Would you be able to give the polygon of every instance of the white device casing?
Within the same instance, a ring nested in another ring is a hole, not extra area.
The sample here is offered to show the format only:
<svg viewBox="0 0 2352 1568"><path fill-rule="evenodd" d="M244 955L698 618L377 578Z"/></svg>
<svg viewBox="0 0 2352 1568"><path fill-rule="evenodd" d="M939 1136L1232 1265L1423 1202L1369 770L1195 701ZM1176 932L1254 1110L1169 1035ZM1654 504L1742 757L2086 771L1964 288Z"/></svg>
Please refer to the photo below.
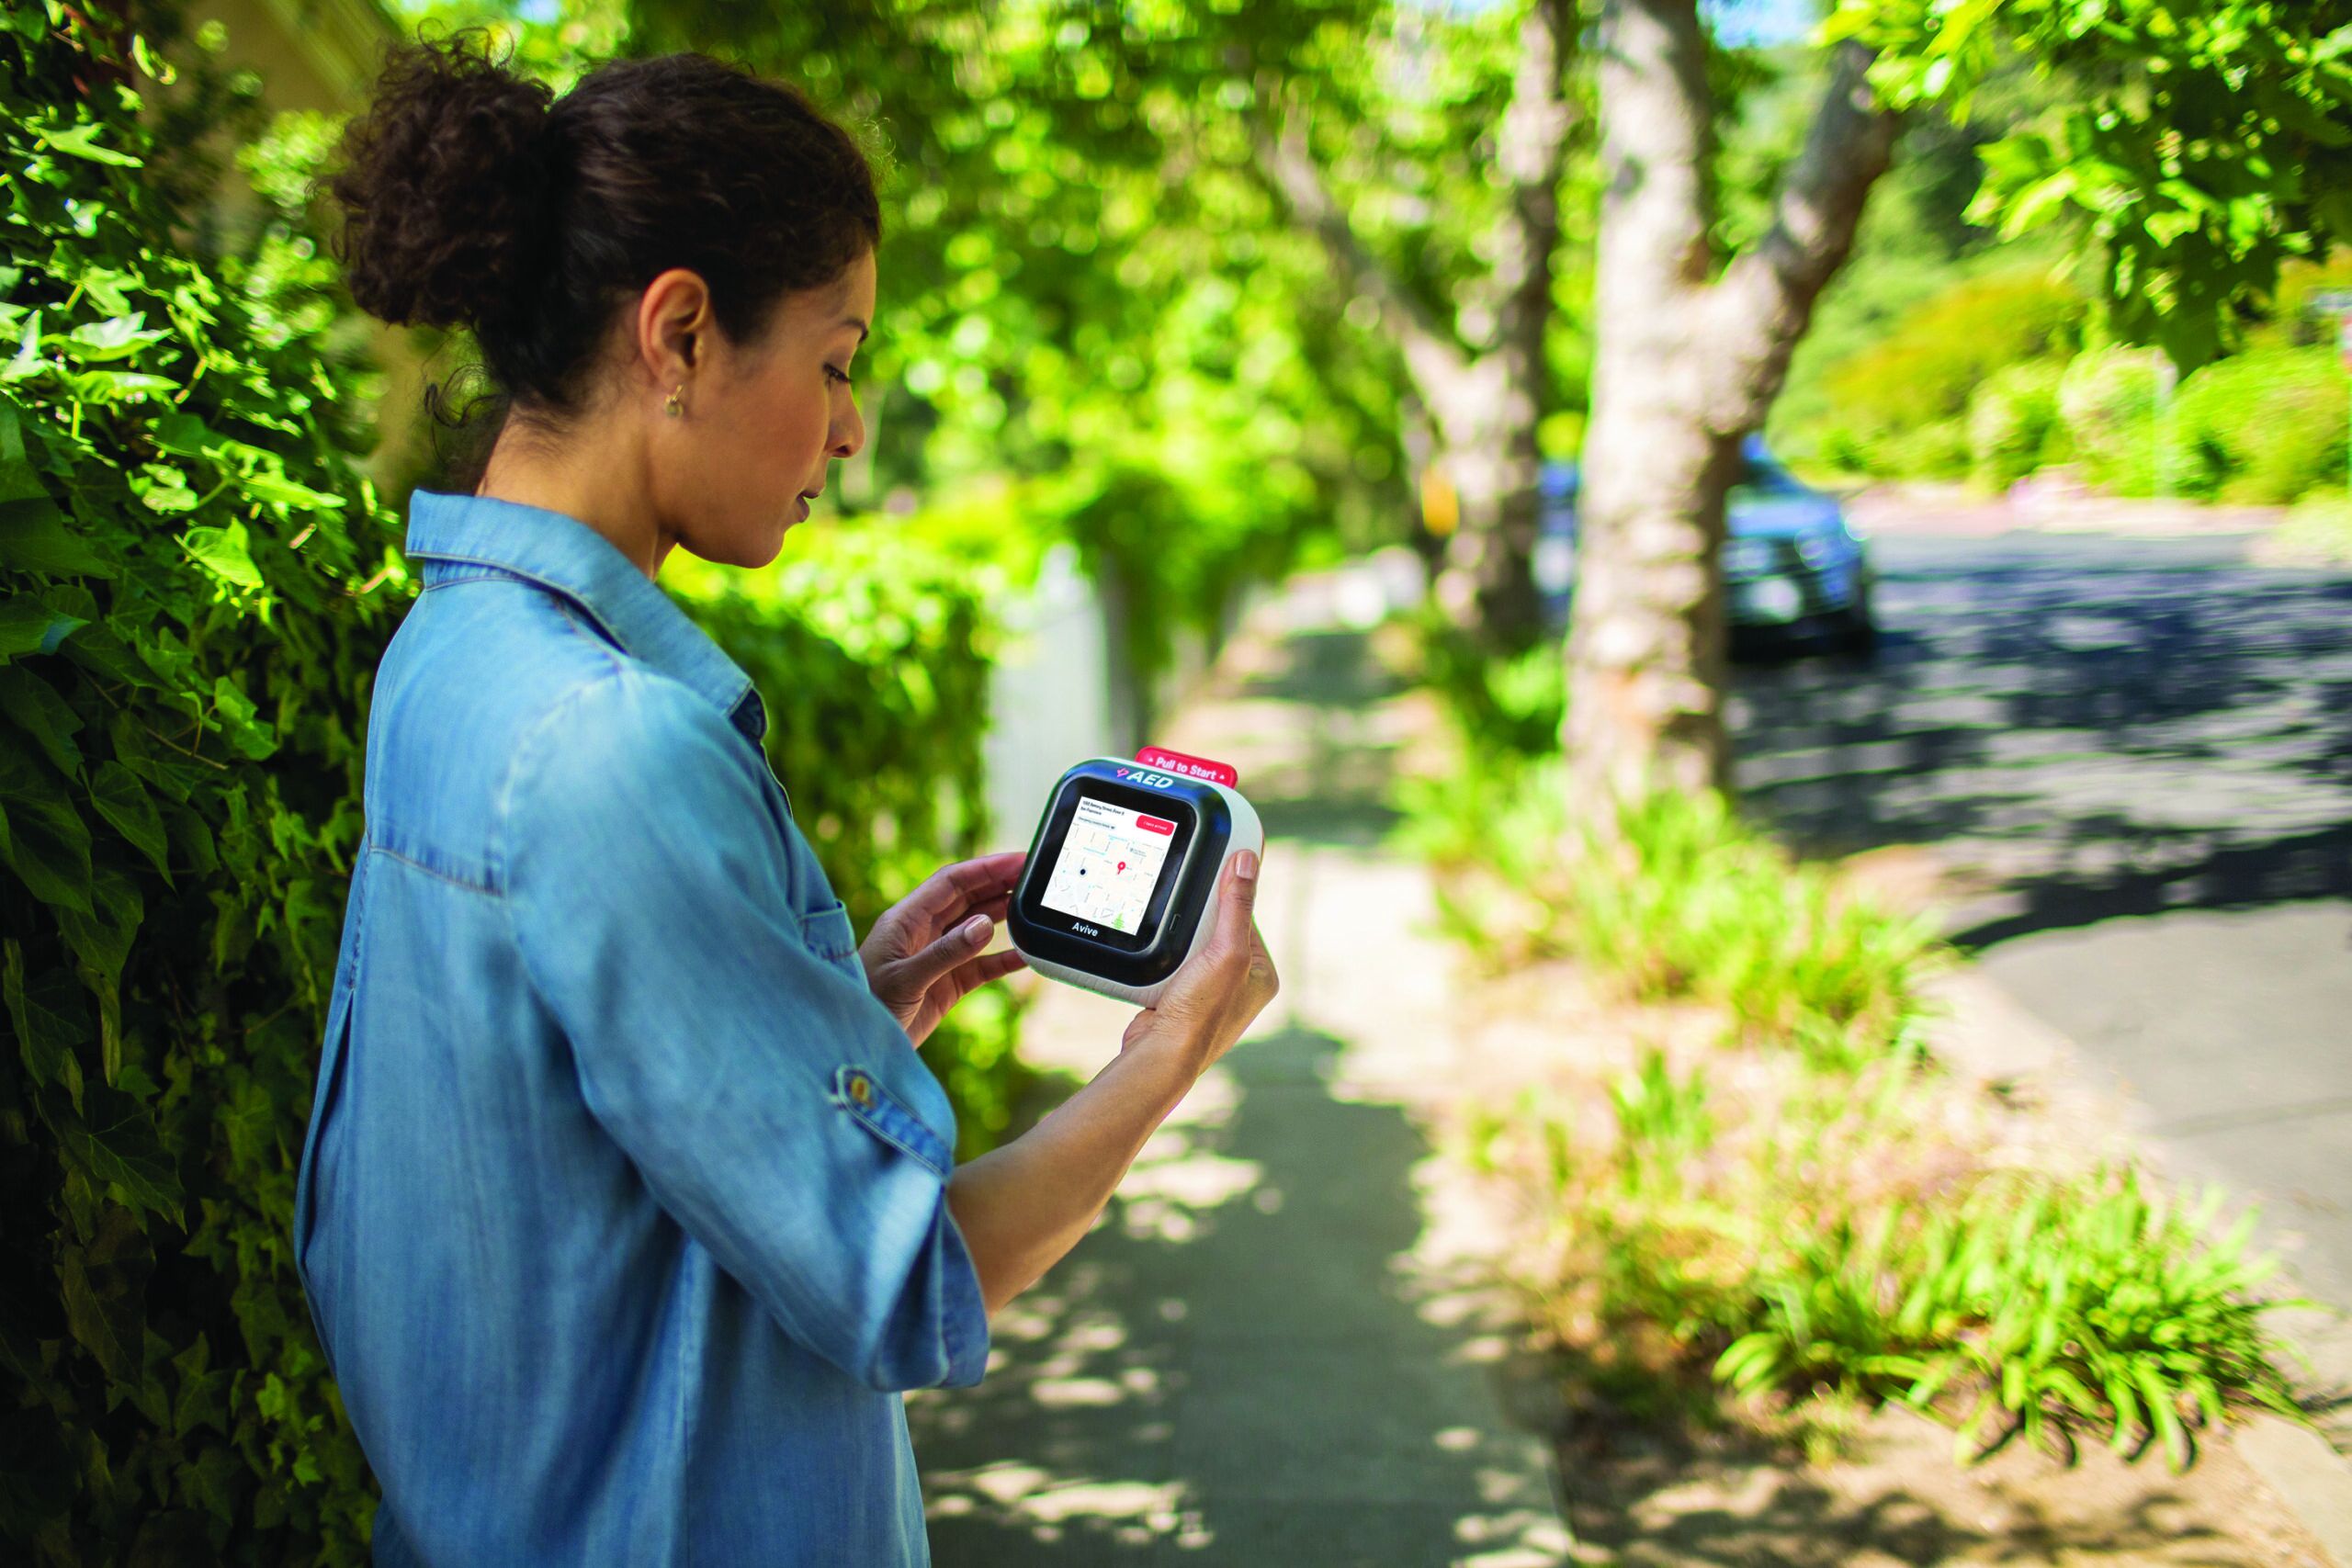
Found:
<svg viewBox="0 0 2352 1568"><path fill-rule="evenodd" d="M1213 894L1182 959L1168 978L1146 987L1125 985L1022 952L1030 968L1047 977L1143 1008L1152 1008L1184 965L1207 943L1221 915L1221 900ZM1212 780L1191 777L1187 781L1214 788L1223 798L1233 820L1219 873L1219 880L1234 854L1245 850L1262 856L1264 837L1261 822L1251 805L1234 788ZM1114 758L1091 759L1120 767L1136 766L1131 760Z"/></svg>

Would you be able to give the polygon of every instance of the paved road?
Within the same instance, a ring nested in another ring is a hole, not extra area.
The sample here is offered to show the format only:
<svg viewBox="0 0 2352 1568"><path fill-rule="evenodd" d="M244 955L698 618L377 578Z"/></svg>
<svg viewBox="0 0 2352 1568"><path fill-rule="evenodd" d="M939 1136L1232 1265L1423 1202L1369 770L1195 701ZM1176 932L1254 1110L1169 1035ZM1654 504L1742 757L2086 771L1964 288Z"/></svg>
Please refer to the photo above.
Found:
<svg viewBox="0 0 2352 1568"><path fill-rule="evenodd" d="M1993 538L1890 537L1880 542L1885 649L1873 667L1815 659L1743 670L1735 703L1747 796L1802 840L1833 849L1928 842L1981 884L1953 924L1985 972L2125 1083L2176 1170L2222 1181L2263 1203L2269 1232L2317 1292L2352 1305L2352 575L2246 568L2239 539L2160 540L2015 534Z"/></svg>

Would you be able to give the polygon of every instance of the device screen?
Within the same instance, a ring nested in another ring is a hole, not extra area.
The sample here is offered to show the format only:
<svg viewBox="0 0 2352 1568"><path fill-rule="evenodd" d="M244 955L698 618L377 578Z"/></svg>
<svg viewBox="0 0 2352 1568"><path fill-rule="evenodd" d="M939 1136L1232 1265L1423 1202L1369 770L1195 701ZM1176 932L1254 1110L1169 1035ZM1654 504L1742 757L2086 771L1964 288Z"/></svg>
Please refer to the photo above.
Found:
<svg viewBox="0 0 2352 1568"><path fill-rule="evenodd" d="M1045 908L1125 933L1135 933L1143 922L1178 829L1176 822L1081 794L1060 853L1040 900Z"/></svg>

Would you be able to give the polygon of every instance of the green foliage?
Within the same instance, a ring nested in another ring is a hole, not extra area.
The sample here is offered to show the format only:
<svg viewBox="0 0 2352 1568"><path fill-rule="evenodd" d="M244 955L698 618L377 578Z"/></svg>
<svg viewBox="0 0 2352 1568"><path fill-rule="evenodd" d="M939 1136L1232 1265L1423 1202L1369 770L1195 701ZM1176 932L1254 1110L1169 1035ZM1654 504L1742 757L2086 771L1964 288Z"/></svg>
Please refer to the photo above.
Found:
<svg viewBox="0 0 2352 1568"><path fill-rule="evenodd" d="M2086 481L2122 495L2147 495L2155 490L2160 451L2155 427L2160 385L2159 355L2149 350L2112 345L2079 355L2064 372L2057 392L2061 418Z"/></svg>
<svg viewBox="0 0 2352 1568"><path fill-rule="evenodd" d="M1810 1448L1837 1413L1903 1401L1953 1426L1956 1459L1972 1463L2018 1437L2071 1458L2076 1427L2098 1427L2127 1458L2156 1442L2177 1471L2194 1460L2193 1431L2248 1407L2300 1416L2263 1315L2286 1303L2256 1295L2274 1263L2247 1256L2251 1214L2218 1238L2210 1233L2218 1198L2191 1212L2168 1201L2129 1167L2034 1174L2006 1168L1991 1135L1953 1114L1957 1089L1926 1066L1915 1037L1866 1068L1824 1072L1790 1056L1766 1075L1742 1069L1737 1095L1721 1092L1704 1061L1678 1075L1660 1048L1644 1047L1634 1067L1592 1086L1605 1092L1548 1103L1533 1091L1464 1127L1462 1151L1530 1191L1544 1219L1543 1239L1521 1262L1529 1301L1593 1391L1627 1416L1712 1420L1723 1415L1708 1387L1778 1398L1745 1408L1773 1425L1793 1417Z"/></svg>
<svg viewBox="0 0 2352 1568"><path fill-rule="evenodd" d="M1124 653L1145 692L1168 665L1180 629L1218 633L1246 582L1279 578L1303 540L1312 516L1313 485L1293 467L1271 459L1251 475L1225 454L1197 452L1194 463L1152 462L1140 450L1128 457L1081 469L1061 483L1038 489L1051 495L1044 513L1028 521L1058 526L1076 545L1089 574L1108 597L1125 645Z"/></svg>
<svg viewBox="0 0 2352 1568"><path fill-rule="evenodd" d="M1724 1007L1745 1037L1789 1045L1823 1065L1852 1065L1883 1055L1922 1013L1921 983L1947 960L1928 919L1898 916L1837 888L1826 870L1793 861L1770 839L1743 824L1720 795L1661 793L1623 803L1607 828L1573 819L1565 773L1555 759L1531 762L1473 753L1454 775L1405 784L1397 799L1405 818L1400 841L1433 860L1441 869L1440 914L1448 930L1495 966L1572 953L1627 997L1644 999L1695 998Z"/></svg>
<svg viewBox="0 0 2352 1568"><path fill-rule="evenodd" d="M1806 1391L1826 1384L1871 1400L1897 1399L1953 1419L1956 1457L1973 1461L2017 1438L2071 1452L2075 1424L2106 1425L2113 1450L2133 1458L2153 1438L2177 1472L2194 1459L2193 1427L2222 1423L2228 1405L2301 1416L2260 1315L2286 1303L2255 1301L2251 1292L2277 1266L2245 1255L2255 1216L2249 1211L2225 1236L2208 1237L2222 1195L2214 1190L2193 1214L2148 1190L2137 1170L2127 1167L2061 1184L1985 1179L1961 1205L1927 1214L1905 1203L1881 1209L1861 1235L1851 1219L1772 1259L1760 1279L1761 1323L1723 1351L1714 1375L1739 1392Z"/></svg>
<svg viewBox="0 0 2352 1568"><path fill-rule="evenodd" d="M2282 265L2352 237L2352 138L2343 127L2352 85L2352 0L1842 0L1824 36L1860 38L1881 50L1871 76L1883 98L1899 107L1937 106L1964 117L1980 85L2005 60L2023 56L2064 89L2049 112L1982 150L1986 175L1969 216L2011 235L2061 222L2100 261L2116 332L2129 342L2158 342L2184 370L2215 358L2231 345L2235 306L2274 291Z"/></svg>
<svg viewBox="0 0 2352 1568"><path fill-rule="evenodd" d="M351 859L358 843L366 690L399 606L379 590L392 564L393 519L349 464L366 443L308 305L267 252L202 265L161 244L175 218L133 85L160 68L143 42L129 62L75 11L52 4L10 8L0 32L6 167L0 339L0 805L11 895L0 908L0 979L16 1047L0 1074L0 1172L12 1228L0 1338L10 1393L0 1419L0 1535L24 1561L361 1562L369 1511L361 1460L325 1371L288 1258L295 1172Z"/></svg>
<svg viewBox="0 0 2352 1568"><path fill-rule="evenodd" d="M1566 700L1566 665L1558 644L1545 640L1518 655L1497 656L1430 607L1417 616L1421 682L1437 696L1468 755L1497 760L1498 766L1550 754L1558 749ZM1448 808L1433 801L1428 806L1442 812Z"/></svg>
<svg viewBox="0 0 2352 1568"><path fill-rule="evenodd" d="M2065 366L2055 360L2037 359L2006 367L1987 378L1969 400L1968 427L1973 476L1979 484L1998 491L2065 455L2065 428L2060 418L2058 389Z"/></svg>
<svg viewBox="0 0 2352 1568"><path fill-rule="evenodd" d="M1894 321L1884 337L1822 372L1826 412L1820 427L1803 434L1824 459L1858 471L1884 474L1956 474L1968 468L1973 447L1971 400L1988 378L2018 362L2069 355L2079 344L2088 303L2070 285L2052 279L2043 265L2030 264L1959 280L1905 312Z"/></svg>
<svg viewBox="0 0 2352 1568"><path fill-rule="evenodd" d="M1166 661L1177 628L1212 629L1238 578L1277 570L1314 541L1392 542L1408 517L1395 349L1351 304L1316 238L1292 226L1257 171L1250 132L1268 83L1318 98L1317 131L1338 144L1351 126L1410 147L1401 163L1351 159L1340 180L1412 184L1424 215L1375 236L1441 310L1451 278L1485 265L1469 251L1471 218L1500 200L1483 182L1477 139L1509 75L1479 51L1442 51L1411 110L1374 122L1343 113L1377 91L1382 6L1111 8L1029 0L1018 4L722 8L639 0L628 7L628 50L711 49L800 85L855 126L878 156L886 213L875 336L868 347L872 446L842 474L843 502L862 507L1006 479L1035 485L1025 530L1063 530L1122 614L1131 663L1146 675ZM1431 24L1500 36L1499 19Z"/></svg>
<svg viewBox="0 0 2352 1568"><path fill-rule="evenodd" d="M2228 502L2258 504L2289 502L2316 487L2343 484L2352 444L2352 400L2346 398L2346 377L2332 348L2256 350L2206 365L2183 383L2170 415L2165 445L2174 452L2175 484L2185 493Z"/></svg>

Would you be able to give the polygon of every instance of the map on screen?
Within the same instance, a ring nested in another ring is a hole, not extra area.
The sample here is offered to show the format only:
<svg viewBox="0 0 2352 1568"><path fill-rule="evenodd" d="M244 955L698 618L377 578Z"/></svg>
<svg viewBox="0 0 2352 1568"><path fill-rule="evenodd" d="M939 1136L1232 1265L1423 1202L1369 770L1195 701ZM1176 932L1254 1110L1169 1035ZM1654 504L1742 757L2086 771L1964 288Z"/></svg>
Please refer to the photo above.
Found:
<svg viewBox="0 0 2352 1568"><path fill-rule="evenodd" d="M1129 934L1136 932L1148 909L1177 828L1174 822L1081 795L1068 835L1041 900L1046 908Z"/></svg>

